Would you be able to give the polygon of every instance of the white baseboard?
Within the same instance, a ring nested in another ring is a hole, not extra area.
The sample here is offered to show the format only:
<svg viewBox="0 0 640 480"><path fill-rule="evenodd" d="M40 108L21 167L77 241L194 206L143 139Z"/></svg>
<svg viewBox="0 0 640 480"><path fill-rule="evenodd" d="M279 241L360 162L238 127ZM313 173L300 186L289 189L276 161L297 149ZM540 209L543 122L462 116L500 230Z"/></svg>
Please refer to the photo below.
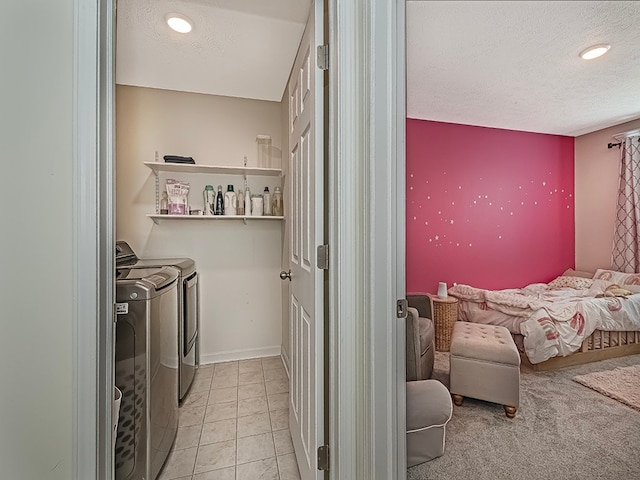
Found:
<svg viewBox="0 0 640 480"><path fill-rule="evenodd" d="M276 356L280 356L282 351L281 346L273 346L269 347L265 347L256 349L243 349L210 354L200 354L200 365L214 364L224 362L241 360L264 357Z"/></svg>

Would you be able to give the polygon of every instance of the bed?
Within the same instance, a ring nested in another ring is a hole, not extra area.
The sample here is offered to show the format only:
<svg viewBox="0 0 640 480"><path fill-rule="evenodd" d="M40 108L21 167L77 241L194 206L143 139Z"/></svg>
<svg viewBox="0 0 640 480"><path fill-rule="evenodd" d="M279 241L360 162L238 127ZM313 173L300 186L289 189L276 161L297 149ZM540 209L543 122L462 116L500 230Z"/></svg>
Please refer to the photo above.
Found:
<svg viewBox="0 0 640 480"><path fill-rule="evenodd" d="M520 289L487 290L461 284L452 286L447 292L459 300L459 318L464 321L504 326L511 332L521 352L523 363L536 370L545 370L621 356L640 353L640 274L631 274L600 269L593 273L579 272L571 269L548 284L540 283L532 284Z"/></svg>

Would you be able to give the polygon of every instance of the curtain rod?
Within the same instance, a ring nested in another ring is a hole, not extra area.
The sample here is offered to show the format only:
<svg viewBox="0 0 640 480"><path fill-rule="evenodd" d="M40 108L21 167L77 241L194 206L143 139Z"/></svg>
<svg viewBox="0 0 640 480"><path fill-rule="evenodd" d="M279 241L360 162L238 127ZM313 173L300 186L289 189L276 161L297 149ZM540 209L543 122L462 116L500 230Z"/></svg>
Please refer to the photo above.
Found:
<svg viewBox="0 0 640 480"><path fill-rule="evenodd" d="M635 129L626 132L622 132L612 135L613 138L620 141L616 143L611 143L613 142L608 143L607 147L610 149L614 147L620 147L624 139L638 135L640 135L640 129Z"/></svg>
<svg viewBox="0 0 640 480"><path fill-rule="evenodd" d="M640 130L635 130L622 134L617 134L613 136L614 138L622 140L627 138L634 137L640 134ZM608 149L614 148L615 146L619 147L622 145L622 141L615 143L609 142L607 145ZM639 143L640 141L640 136L638 139Z"/></svg>

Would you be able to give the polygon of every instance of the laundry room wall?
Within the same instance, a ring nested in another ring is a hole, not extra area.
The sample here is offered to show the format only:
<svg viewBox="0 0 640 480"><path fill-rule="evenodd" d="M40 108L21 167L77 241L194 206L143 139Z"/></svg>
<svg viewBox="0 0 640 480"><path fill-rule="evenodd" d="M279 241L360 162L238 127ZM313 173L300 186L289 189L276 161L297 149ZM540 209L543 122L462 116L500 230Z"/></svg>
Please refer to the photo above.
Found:
<svg viewBox="0 0 640 480"><path fill-rule="evenodd" d="M282 103L118 85L116 92L116 238L128 242L140 258L189 257L195 260L200 277L200 356L202 364L234 359L280 354L282 342L281 264L283 239L283 222L274 220L205 220L165 220L157 225L145 215L155 212L155 176L142 162L155 161L155 151L161 156L168 154L192 156L199 165L242 166L246 155L249 166L256 166L256 134L266 134L272 137L275 163L281 162L282 120ZM189 204L202 210L204 185L210 184L215 188L233 183L236 191L245 186L242 175L224 175L165 173L160 176L161 190L168 177L190 182ZM282 180L278 177L248 177L251 193L261 193L266 184L272 191Z"/></svg>

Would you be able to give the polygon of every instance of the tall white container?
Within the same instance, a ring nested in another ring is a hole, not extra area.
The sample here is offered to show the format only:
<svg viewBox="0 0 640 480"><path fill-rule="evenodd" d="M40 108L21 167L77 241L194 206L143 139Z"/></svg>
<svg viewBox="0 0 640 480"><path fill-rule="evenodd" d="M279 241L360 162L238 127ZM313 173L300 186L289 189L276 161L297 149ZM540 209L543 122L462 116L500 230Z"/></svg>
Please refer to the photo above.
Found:
<svg viewBox="0 0 640 480"><path fill-rule="evenodd" d="M251 202L251 193L249 188L248 186L245 190L244 195L244 215L246 216L250 216L252 215Z"/></svg>
<svg viewBox="0 0 640 480"><path fill-rule="evenodd" d="M258 135L256 139L257 147L257 166L260 168L272 168L271 153L272 141L270 136L266 135Z"/></svg>
<svg viewBox="0 0 640 480"><path fill-rule="evenodd" d="M228 189L224 196L224 215L229 216L233 216L237 215L237 198L235 193L233 189L233 185L228 185Z"/></svg>

